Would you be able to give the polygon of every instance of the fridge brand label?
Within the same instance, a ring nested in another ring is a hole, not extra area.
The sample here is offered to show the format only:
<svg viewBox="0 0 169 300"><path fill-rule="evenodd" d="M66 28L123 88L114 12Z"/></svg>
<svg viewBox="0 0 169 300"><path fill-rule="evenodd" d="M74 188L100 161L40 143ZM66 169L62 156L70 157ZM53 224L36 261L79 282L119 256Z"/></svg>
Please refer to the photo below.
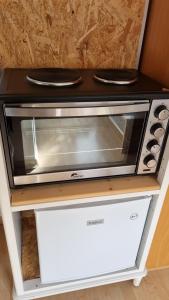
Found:
<svg viewBox="0 0 169 300"><path fill-rule="evenodd" d="M95 220L88 220L87 222L87 226L95 225L104 224L104 219L97 219Z"/></svg>
<svg viewBox="0 0 169 300"><path fill-rule="evenodd" d="M138 214L137 213L133 213L132 215L131 213L130 220L134 220L138 218Z"/></svg>

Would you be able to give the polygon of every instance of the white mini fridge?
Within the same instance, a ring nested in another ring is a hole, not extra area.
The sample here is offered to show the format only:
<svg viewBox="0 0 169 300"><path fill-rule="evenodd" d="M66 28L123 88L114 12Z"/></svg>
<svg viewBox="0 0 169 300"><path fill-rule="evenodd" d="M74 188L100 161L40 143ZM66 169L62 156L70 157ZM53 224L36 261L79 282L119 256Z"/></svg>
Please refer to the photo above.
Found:
<svg viewBox="0 0 169 300"><path fill-rule="evenodd" d="M43 284L63 282L88 278L105 274L111 273L136 266L136 260L147 216L151 199L151 197L135 198L136 199L113 201L107 201L87 204L63 206L50 209L35 210L38 243L40 270L41 281Z"/></svg>

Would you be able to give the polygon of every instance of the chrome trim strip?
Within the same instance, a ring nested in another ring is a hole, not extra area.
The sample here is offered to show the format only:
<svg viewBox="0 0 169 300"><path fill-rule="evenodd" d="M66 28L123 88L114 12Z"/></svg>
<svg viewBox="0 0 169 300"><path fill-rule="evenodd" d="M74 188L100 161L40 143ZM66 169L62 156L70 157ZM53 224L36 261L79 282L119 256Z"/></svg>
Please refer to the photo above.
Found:
<svg viewBox="0 0 169 300"><path fill-rule="evenodd" d="M136 105L146 103L150 103L150 100L133 100L127 101L121 100L123 101L106 101L88 102L64 102L46 103L24 103L18 104L20 103L12 104L8 104L4 107L16 107L35 108L51 108L70 107L84 107L109 106L122 106L127 104L128 105Z"/></svg>
<svg viewBox="0 0 169 300"><path fill-rule="evenodd" d="M17 185L35 184L47 182L61 181L70 180L90 178L104 177L108 176L123 175L130 174L134 174L136 169L136 165L131 165L129 166L113 167L97 169L79 170L52 173L29 175L18 176L14 176L14 184Z"/></svg>
<svg viewBox="0 0 169 300"><path fill-rule="evenodd" d="M61 82L48 82L37 80L32 78L27 75L26 78L28 81L34 84L42 86L46 86L59 87L71 86L79 83L82 81L82 77L80 77L76 80L75 81Z"/></svg>
<svg viewBox="0 0 169 300"><path fill-rule="evenodd" d="M120 80L108 80L100 77L96 75L92 76L98 81L108 84L123 85L129 85L134 83L138 80L137 77L135 79L129 80L124 80L126 81Z"/></svg>
<svg viewBox="0 0 169 300"><path fill-rule="evenodd" d="M47 109L39 108L27 108L7 107L5 108L5 112L6 116L17 117L60 117L58 118L65 117L75 117L94 116L111 115L115 115L128 113L145 112L149 110L149 108L150 104L140 104L136 105L129 105L108 107L106 106L100 107L96 107L70 108L45 108Z"/></svg>

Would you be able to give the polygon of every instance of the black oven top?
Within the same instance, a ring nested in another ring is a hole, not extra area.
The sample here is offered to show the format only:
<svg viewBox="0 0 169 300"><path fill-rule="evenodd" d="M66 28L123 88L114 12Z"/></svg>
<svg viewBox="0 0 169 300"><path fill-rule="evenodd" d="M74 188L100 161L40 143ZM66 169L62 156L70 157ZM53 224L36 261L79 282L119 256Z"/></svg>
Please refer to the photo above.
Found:
<svg viewBox="0 0 169 300"><path fill-rule="evenodd" d="M169 92L162 85L148 77L137 71L132 69L127 70L99 69L59 69L55 68L49 69L8 69L0 70L0 102L2 103L43 102L82 101L132 100L149 99L147 100L163 98L169 98Z"/></svg>

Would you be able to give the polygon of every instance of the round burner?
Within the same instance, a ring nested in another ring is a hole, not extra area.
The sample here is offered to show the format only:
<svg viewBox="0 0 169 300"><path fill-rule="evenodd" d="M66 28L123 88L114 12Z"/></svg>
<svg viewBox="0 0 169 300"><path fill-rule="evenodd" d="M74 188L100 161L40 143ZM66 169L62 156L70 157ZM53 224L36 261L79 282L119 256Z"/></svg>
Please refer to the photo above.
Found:
<svg viewBox="0 0 169 300"><path fill-rule="evenodd" d="M68 69L56 68L51 69L53 68L46 69L48 68L44 68L40 69L36 69L30 70L31 71L27 74L26 78L29 82L34 84L36 85L52 87L60 87L73 86L82 82L82 78L77 70Z"/></svg>
<svg viewBox="0 0 169 300"><path fill-rule="evenodd" d="M129 85L135 83L138 79L138 71L134 69L101 69L103 70L98 70L93 76L96 80L105 84L126 85Z"/></svg>

